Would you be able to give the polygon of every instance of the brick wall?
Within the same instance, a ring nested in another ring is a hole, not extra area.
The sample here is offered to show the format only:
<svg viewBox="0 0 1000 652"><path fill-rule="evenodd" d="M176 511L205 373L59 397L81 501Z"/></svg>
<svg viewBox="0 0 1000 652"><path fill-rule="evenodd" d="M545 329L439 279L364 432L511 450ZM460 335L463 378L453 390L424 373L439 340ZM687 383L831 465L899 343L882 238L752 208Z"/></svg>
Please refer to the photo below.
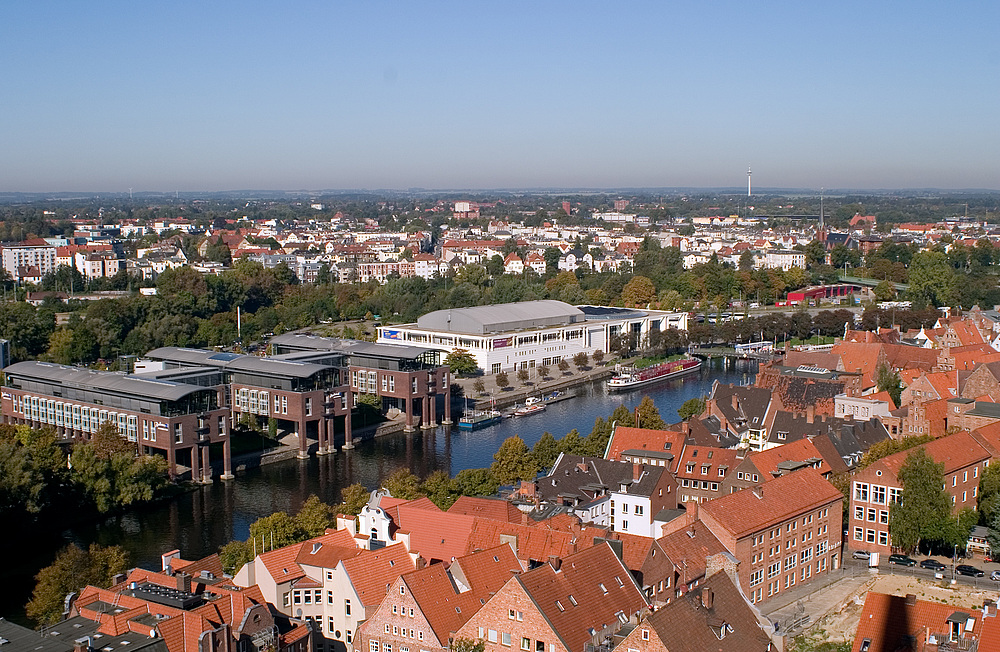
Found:
<svg viewBox="0 0 1000 652"><path fill-rule="evenodd" d="M570 651L565 648L542 614L538 610L517 579L511 579L457 633L458 638L482 639L485 644L485 652L583 652L578 650ZM510 645L504 645L504 634L509 635ZM566 608L584 608L570 606Z"/></svg>

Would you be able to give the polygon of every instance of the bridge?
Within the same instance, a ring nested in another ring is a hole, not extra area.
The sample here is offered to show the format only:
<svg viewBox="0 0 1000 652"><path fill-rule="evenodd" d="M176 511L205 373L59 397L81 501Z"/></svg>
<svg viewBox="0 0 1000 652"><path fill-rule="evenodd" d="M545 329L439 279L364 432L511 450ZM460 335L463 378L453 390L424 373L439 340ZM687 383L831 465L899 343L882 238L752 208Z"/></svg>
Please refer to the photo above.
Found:
<svg viewBox="0 0 1000 652"><path fill-rule="evenodd" d="M845 274L840 274L838 279L842 282L855 284L870 287L875 287L884 280L849 276ZM910 288L908 284L889 282L889 284L895 291L906 291Z"/></svg>
<svg viewBox="0 0 1000 652"><path fill-rule="evenodd" d="M745 359L770 360L776 355L776 352L771 350L757 351L740 351L733 347L717 347L693 348L689 349L689 354L696 357L706 358L720 357Z"/></svg>

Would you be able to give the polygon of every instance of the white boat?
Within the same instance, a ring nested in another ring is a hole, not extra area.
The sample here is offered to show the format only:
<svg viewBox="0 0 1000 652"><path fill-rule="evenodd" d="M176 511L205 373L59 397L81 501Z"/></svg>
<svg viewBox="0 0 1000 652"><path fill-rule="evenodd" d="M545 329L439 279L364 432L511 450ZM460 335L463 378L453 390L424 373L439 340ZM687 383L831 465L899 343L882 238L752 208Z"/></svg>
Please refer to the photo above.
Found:
<svg viewBox="0 0 1000 652"><path fill-rule="evenodd" d="M614 376L608 380L608 390L626 390L694 372L700 369L702 362L697 359L685 359L666 362L640 370L630 367L623 368Z"/></svg>

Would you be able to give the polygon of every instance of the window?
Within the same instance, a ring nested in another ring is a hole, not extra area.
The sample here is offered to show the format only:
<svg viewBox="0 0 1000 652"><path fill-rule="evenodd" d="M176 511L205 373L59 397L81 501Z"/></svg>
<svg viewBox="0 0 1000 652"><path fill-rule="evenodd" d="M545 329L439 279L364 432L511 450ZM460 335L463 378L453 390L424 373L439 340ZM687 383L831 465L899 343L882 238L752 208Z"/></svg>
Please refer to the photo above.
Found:
<svg viewBox="0 0 1000 652"><path fill-rule="evenodd" d="M863 528L859 527L855 527L854 532L854 540L859 541L864 541L864 533Z"/></svg>
<svg viewBox="0 0 1000 652"><path fill-rule="evenodd" d="M870 522L875 522L876 520L877 510L873 508L869 508L867 511L867 520Z"/></svg>
<svg viewBox="0 0 1000 652"><path fill-rule="evenodd" d="M379 652L379 642L376 640L371 640L370 643L370 652Z"/></svg>
<svg viewBox="0 0 1000 652"><path fill-rule="evenodd" d="M511 646L511 634L508 632L502 632L500 641L502 645L507 646Z"/></svg>
<svg viewBox="0 0 1000 652"><path fill-rule="evenodd" d="M635 505L634 511L635 515L642 515L643 513L643 506L641 505Z"/></svg>
<svg viewBox="0 0 1000 652"><path fill-rule="evenodd" d="M497 643L498 639L498 634L497 630L491 629L487 629L487 640L491 643Z"/></svg>
<svg viewBox="0 0 1000 652"><path fill-rule="evenodd" d="M520 649L522 650L529 651L531 644L531 640L525 637L521 637L521 642Z"/></svg>
<svg viewBox="0 0 1000 652"><path fill-rule="evenodd" d="M855 500L864 502L868 502L869 489L869 485L866 483L854 482L854 496Z"/></svg>
<svg viewBox="0 0 1000 652"><path fill-rule="evenodd" d="M886 487L882 486L872 485L871 488L871 502L879 504L886 504Z"/></svg>
<svg viewBox="0 0 1000 652"><path fill-rule="evenodd" d="M391 633L391 628L390 624L386 623L384 626L386 635Z"/></svg>
<svg viewBox="0 0 1000 652"><path fill-rule="evenodd" d="M330 604L334 604L334 600L333 591L328 590L327 593L327 603Z"/></svg>
<svg viewBox="0 0 1000 652"><path fill-rule="evenodd" d="M750 576L750 587L756 586L762 583L764 578L764 572L763 568L753 572ZM645 637L647 633L644 629L644 641L649 639Z"/></svg>
<svg viewBox="0 0 1000 652"><path fill-rule="evenodd" d="M871 529L866 529L866 542L870 543L874 543L876 541L875 534L875 530Z"/></svg>
<svg viewBox="0 0 1000 652"><path fill-rule="evenodd" d="M350 616L351 614L351 603L350 599L345 599L345 615Z"/></svg>
<svg viewBox="0 0 1000 652"><path fill-rule="evenodd" d="M889 546L888 537L888 532L884 531L880 531L878 534L878 541L879 545L885 546Z"/></svg>

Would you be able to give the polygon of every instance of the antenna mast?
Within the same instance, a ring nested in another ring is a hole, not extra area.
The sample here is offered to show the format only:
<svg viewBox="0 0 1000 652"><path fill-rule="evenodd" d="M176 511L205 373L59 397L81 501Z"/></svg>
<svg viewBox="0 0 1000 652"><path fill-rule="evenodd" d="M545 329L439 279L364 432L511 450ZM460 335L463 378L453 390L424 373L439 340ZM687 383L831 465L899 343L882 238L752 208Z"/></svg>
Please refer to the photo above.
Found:
<svg viewBox="0 0 1000 652"><path fill-rule="evenodd" d="M748 177L748 199L751 195L751 175L752 173L750 168L748 164L748 173L747 171Z"/></svg>

